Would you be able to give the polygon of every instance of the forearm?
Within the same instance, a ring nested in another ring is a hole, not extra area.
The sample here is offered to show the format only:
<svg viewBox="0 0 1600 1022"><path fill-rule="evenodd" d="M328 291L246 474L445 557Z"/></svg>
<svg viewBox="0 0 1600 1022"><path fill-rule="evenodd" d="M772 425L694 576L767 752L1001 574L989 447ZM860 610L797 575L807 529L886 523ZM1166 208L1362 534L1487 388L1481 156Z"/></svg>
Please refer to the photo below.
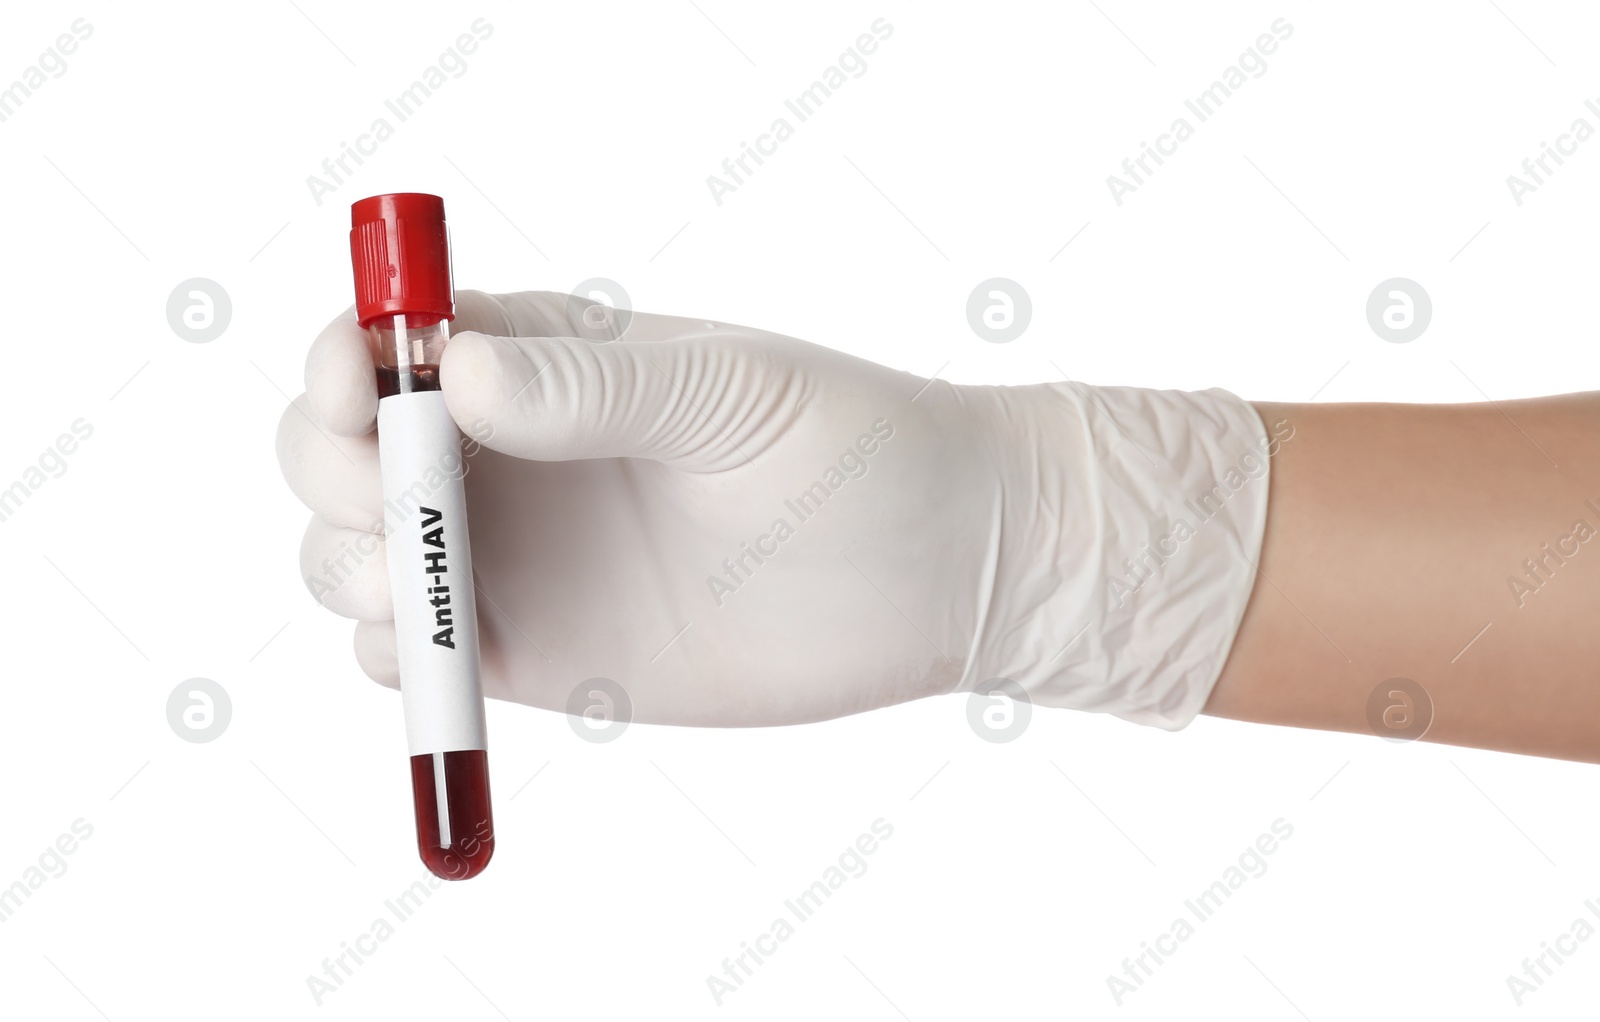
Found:
<svg viewBox="0 0 1600 1022"><path fill-rule="evenodd" d="M1267 526L1254 590L1226 666L1203 712L1241 720L1368 733L1368 696L1389 678L1410 678L1431 695L1433 719L1425 740L1600 762L1600 621L1600 393L1500 403L1434 406L1386 404L1304 405L1256 404L1264 422L1288 419L1295 432L1272 459Z"/></svg>

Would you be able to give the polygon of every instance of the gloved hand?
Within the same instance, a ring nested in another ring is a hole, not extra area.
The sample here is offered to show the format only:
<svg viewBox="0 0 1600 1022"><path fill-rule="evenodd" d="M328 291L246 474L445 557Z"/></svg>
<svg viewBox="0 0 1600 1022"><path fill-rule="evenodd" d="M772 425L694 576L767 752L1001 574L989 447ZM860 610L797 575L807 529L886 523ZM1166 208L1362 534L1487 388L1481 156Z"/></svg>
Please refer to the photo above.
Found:
<svg viewBox="0 0 1600 1022"><path fill-rule="evenodd" d="M926 380L797 340L721 323L610 310L567 295L462 293L440 374L448 409L469 438L466 483L486 696L561 710L581 682L609 677L629 693L636 721L698 725L764 725L813 721L1008 678L1041 703L1107 711L1165 727L1182 727L1200 708L1221 668L1251 589L1266 509L1266 437L1255 411L1231 395L1085 387L1071 383L1015 388L954 386ZM300 553L307 584L329 610L356 619L355 655L368 676L398 684L374 426L377 397L367 337L348 310L319 335L309 354L304 394L282 416L276 445L288 485L315 512ZM1204 518L1184 502L1223 489L1216 514ZM1244 486L1215 488L1245 457Z"/></svg>

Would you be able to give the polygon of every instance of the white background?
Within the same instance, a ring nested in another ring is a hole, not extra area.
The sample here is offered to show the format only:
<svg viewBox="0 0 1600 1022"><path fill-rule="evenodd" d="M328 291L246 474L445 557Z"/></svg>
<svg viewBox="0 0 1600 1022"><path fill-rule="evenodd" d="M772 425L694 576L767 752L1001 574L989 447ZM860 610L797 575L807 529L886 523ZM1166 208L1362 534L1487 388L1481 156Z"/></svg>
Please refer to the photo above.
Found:
<svg viewBox="0 0 1600 1022"><path fill-rule="evenodd" d="M0 31L0 85L23 72L79 16L94 33L0 128L0 266L9 323L0 487L11 484L80 416L95 433L0 529L5 551L0 887L15 881L79 817L94 833L0 929L0 1016L23 1019L354 1018L1172 1018L1569 1018L1600 996L1600 940L1591 940L1518 1010L1505 981L1600 898L1596 772L1589 766L1202 719L1175 735L1089 715L1040 710L1018 741L988 745L967 727L965 697L930 700L819 725L756 732L634 727L607 746L580 741L563 715L490 705L499 849L486 875L439 891L318 1007L306 982L418 878L399 698L360 676L348 624L308 599L295 560L307 514L280 482L271 439L314 333L349 301L348 202L383 190L427 190L446 196L461 287L565 290L593 275L622 281L638 308L753 324L959 383L1079 380L1194 389L1219 385L1252 399L1465 401L1594 388L1595 139L1517 206L1504 181L1600 96L1594 10L1535 0L1433 4L1011 4L546 4L273 3L9 5ZM480 16L494 35L347 183L318 206L305 182ZM1279 817L1294 837L1119 1009L1105 983ZM894 836L719 1009L705 983L880 816ZM1294 35L1120 208L1104 182L1280 17ZM894 35L720 208L704 183L881 16ZM1367 293L1393 275L1417 279L1433 297L1434 322L1413 344L1386 344L1366 326ZM984 344L966 325L967 293L994 275L1027 287L1035 318L1014 344ZM232 697L232 726L209 744L181 742L166 722L168 693L191 677L215 679ZM196 275L228 289L234 319L216 342L189 344L167 326L167 294Z"/></svg>

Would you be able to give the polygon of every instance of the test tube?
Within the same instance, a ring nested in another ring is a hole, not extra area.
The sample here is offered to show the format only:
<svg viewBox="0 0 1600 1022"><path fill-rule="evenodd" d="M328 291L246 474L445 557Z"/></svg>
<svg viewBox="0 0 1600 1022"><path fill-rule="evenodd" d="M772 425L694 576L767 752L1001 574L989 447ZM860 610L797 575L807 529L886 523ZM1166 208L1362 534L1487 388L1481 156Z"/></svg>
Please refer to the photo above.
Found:
<svg viewBox="0 0 1600 1022"><path fill-rule="evenodd" d="M426 193L376 195L353 203L350 239L358 320L368 331L373 350L379 397L377 418L387 554L420 858L440 878L459 881L477 875L489 863L494 847L474 588L463 483L466 467L460 435L440 391L439 367L454 309L449 243L442 199Z"/></svg>

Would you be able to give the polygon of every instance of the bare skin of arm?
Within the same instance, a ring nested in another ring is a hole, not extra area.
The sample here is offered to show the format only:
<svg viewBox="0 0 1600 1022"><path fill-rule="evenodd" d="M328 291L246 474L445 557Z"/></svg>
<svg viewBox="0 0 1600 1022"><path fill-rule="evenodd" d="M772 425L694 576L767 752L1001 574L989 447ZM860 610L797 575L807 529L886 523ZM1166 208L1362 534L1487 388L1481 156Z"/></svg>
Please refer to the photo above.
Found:
<svg viewBox="0 0 1600 1022"><path fill-rule="evenodd" d="M1203 712L1231 719L1369 734L1367 699L1387 678L1411 678L1432 696L1432 722L1422 740L1600 763L1600 392L1490 404L1255 404L1267 426L1286 419L1295 430L1272 459L1268 516L1257 581L1230 656Z"/></svg>

